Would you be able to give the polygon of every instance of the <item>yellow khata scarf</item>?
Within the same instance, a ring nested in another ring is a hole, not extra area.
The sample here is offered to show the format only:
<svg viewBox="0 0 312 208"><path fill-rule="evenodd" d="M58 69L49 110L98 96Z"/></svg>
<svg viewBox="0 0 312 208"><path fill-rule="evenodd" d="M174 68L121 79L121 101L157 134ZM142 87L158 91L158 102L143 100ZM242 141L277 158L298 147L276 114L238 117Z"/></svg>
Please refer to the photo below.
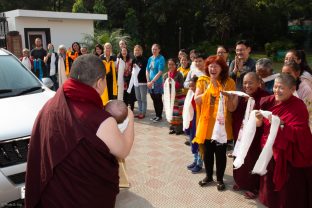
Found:
<svg viewBox="0 0 312 208"><path fill-rule="evenodd" d="M205 75L201 76L198 79L197 83L204 83L202 84L201 84L200 89L204 92L205 92L209 85L210 81L210 77ZM196 126L198 125L200 114L201 116L201 107L200 105L196 105Z"/></svg>
<svg viewBox="0 0 312 208"><path fill-rule="evenodd" d="M220 94L221 89L222 91L222 86L220 82L218 81L217 83L218 87L214 87L213 84L209 84L208 88L204 93L202 97L201 113L199 119L197 126L195 139L194 137L193 142L193 143L204 144L205 141L208 128L213 128L214 124L209 124L209 120L211 116L212 116L216 117L218 109L218 105ZM212 106L210 105L211 101L211 96L215 97L214 105Z"/></svg>
<svg viewBox="0 0 312 208"><path fill-rule="evenodd" d="M116 74L116 70L115 66L114 61L110 60L111 61L106 61L104 58L103 63L104 65L106 70L106 74L110 72L112 69L113 83L113 95L117 96L117 83ZM101 96L102 102L103 102L103 106L104 104L105 106L108 101L109 100L107 87L106 87L104 92Z"/></svg>
<svg viewBox="0 0 312 208"><path fill-rule="evenodd" d="M179 70L182 74L184 79L186 77L190 70L190 68L184 69L182 66L178 68L178 72Z"/></svg>
<svg viewBox="0 0 312 208"><path fill-rule="evenodd" d="M66 54L66 59L65 63L66 61L66 66L65 71L67 78L70 72L69 62L69 58L70 58L74 61L79 55L77 52L73 53L71 52L73 51L67 51Z"/></svg>

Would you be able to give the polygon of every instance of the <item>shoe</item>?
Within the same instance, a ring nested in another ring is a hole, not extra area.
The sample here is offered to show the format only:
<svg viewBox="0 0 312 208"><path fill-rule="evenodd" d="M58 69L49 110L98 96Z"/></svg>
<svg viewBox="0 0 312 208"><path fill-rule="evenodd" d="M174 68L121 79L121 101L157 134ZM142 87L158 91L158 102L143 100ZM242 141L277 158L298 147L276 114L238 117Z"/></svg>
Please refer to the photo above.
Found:
<svg viewBox="0 0 312 208"><path fill-rule="evenodd" d="M213 182L213 179L210 179L206 177L207 178L202 179L204 180L199 181L199 185L202 187L203 187L207 186Z"/></svg>
<svg viewBox="0 0 312 208"><path fill-rule="evenodd" d="M193 163L187 166L187 169L191 170L192 169L196 166L196 163L194 161Z"/></svg>
<svg viewBox="0 0 312 208"><path fill-rule="evenodd" d="M133 116L136 118L139 118L140 114L137 114Z"/></svg>
<svg viewBox="0 0 312 208"><path fill-rule="evenodd" d="M225 185L223 181L222 182L220 181L217 182L217 187L218 191L223 191L225 189Z"/></svg>
<svg viewBox="0 0 312 208"><path fill-rule="evenodd" d="M154 117L149 120L152 121L153 121L158 117Z"/></svg>
<svg viewBox="0 0 312 208"><path fill-rule="evenodd" d="M202 168L201 166L197 165L195 167L191 169L191 171L193 174L197 174L197 173L201 172Z"/></svg>
<svg viewBox="0 0 312 208"><path fill-rule="evenodd" d="M175 133L177 134L175 135L180 135L185 133L182 131L180 131Z"/></svg>
<svg viewBox="0 0 312 208"><path fill-rule="evenodd" d="M140 119L144 119L145 117L145 115L141 114L140 115L139 114L137 118Z"/></svg>
<svg viewBox="0 0 312 208"><path fill-rule="evenodd" d="M239 191L240 189L240 187L236 184L233 185L233 190L235 191Z"/></svg>
<svg viewBox="0 0 312 208"><path fill-rule="evenodd" d="M234 155L232 153L228 153L227 156L227 157L232 158L234 158Z"/></svg>
<svg viewBox="0 0 312 208"><path fill-rule="evenodd" d="M153 122L157 123L155 122L159 122L163 119L160 117L156 117L153 121Z"/></svg>
<svg viewBox="0 0 312 208"><path fill-rule="evenodd" d="M190 141L185 141L184 144L190 146Z"/></svg>
<svg viewBox="0 0 312 208"><path fill-rule="evenodd" d="M169 132L169 134L175 134L176 133L175 130L171 129Z"/></svg>

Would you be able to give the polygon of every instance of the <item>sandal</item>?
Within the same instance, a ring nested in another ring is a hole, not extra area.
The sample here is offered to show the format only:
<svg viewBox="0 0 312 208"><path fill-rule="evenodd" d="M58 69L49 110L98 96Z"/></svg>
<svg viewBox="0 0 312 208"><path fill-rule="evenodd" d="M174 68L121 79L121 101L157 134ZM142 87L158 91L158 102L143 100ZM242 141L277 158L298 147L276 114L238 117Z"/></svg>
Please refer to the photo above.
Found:
<svg viewBox="0 0 312 208"><path fill-rule="evenodd" d="M202 187L203 187L207 186L213 182L213 179L210 179L206 177L207 178L202 179L204 180L199 181L199 185Z"/></svg>
<svg viewBox="0 0 312 208"><path fill-rule="evenodd" d="M225 185L224 182L220 182L220 180L217 184L217 187L218 191L223 191L225 189Z"/></svg>
<svg viewBox="0 0 312 208"><path fill-rule="evenodd" d="M236 184L234 184L232 188L233 188L234 191L239 191L240 189L240 187Z"/></svg>
<svg viewBox="0 0 312 208"><path fill-rule="evenodd" d="M258 196L256 194L250 191L246 191L244 194L245 198L248 199L254 199Z"/></svg>

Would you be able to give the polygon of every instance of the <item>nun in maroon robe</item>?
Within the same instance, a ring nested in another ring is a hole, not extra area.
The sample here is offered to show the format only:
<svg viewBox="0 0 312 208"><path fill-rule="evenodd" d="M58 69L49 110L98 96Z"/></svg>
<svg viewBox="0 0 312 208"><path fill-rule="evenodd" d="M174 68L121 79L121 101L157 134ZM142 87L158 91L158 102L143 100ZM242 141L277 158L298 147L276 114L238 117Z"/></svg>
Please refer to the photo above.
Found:
<svg viewBox="0 0 312 208"><path fill-rule="evenodd" d="M252 174L251 172L260 154L261 149L260 146L260 138L262 134L262 129L257 127L257 131L245 158L244 163L240 168L233 170L233 177L235 182L234 189L236 190L241 189L246 190L245 196L248 198L253 198L257 195L259 188L259 175ZM245 92L255 100L255 104L253 109L257 110L260 109L260 98L270 95L268 92L260 88L261 81L257 74L253 72L249 72L244 77L243 84L243 88ZM236 110L232 114L233 121L232 119L233 134L235 141L238 137L239 132L241 127L247 105L247 100L243 97L239 97L238 104Z"/></svg>
<svg viewBox="0 0 312 208"><path fill-rule="evenodd" d="M102 123L111 116L105 111L99 93L92 87L74 79L70 78L64 83L63 87L59 89L54 97L43 107L36 120L31 137L29 148L26 178L26 195L25 202L26 208L41 207L69 208L74 207L80 208L101 207L113 208L115 205L115 200L119 190L118 163L114 155L111 154L109 149L103 141L96 136L96 133Z"/></svg>
<svg viewBox="0 0 312 208"><path fill-rule="evenodd" d="M304 102L290 93L289 98L283 101L281 97L285 95L285 88L295 88L295 81L287 85L290 75L280 75L276 78L273 90L275 95L263 98L260 103L260 109L269 111L280 118L282 124L279 129L273 147L273 156L267 168L268 173L260 177L260 185L259 200L265 205L272 208L289 207L312 208L312 202L312 137L308 122L309 118L308 112ZM269 134L270 128L270 123L268 119L263 118L263 134L261 138L261 143L262 149L265 144ZM284 92L278 91L278 89L284 89ZM281 78L281 76L285 76L289 78Z"/></svg>

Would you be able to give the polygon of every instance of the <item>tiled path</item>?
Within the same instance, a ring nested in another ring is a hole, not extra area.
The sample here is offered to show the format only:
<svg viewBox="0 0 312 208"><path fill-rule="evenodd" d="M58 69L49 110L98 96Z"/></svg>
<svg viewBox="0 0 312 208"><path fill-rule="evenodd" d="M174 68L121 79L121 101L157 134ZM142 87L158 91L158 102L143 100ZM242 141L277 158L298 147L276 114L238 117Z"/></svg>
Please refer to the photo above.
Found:
<svg viewBox="0 0 312 208"><path fill-rule="evenodd" d="M197 174L193 174L185 167L193 160L190 147L185 145L185 136L168 135L168 124L165 119L162 122L154 124L150 119L153 114L151 101L149 99L148 104L149 113L147 117L141 121L136 119L135 126L135 141L129 157L126 159L127 171L132 188L121 190L117 198L116 208L149 208L153 207L162 208L183 208L226 207L230 208L235 207L239 208L248 207L264 207L256 200L249 200L245 199L242 192L236 192L232 190L233 183L232 172L232 159L228 158L225 176L226 190L222 192L217 191L216 183L203 188L198 185L198 181L202 180L205 176L204 172Z"/></svg>

